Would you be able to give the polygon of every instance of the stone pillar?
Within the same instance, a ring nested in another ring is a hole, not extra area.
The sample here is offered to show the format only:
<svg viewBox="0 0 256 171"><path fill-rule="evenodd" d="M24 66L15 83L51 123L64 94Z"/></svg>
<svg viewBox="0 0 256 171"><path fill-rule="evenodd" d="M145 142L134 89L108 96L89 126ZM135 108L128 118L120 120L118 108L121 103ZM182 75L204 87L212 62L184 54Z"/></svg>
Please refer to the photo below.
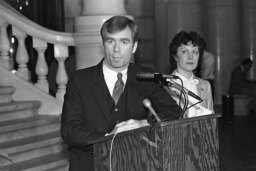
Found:
<svg viewBox="0 0 256 171"><path fill-rule="evenodd" d="M64 14L65 28L65 32L74 32L74 21L75 17L80 16L82 12L82 8L83 4L82 5L82 0L64 0Z"/></svg>
<svg viewBox="0 0 256 171"><path fill-rule="evenodd" d="M134 61L138 64L155 69L155 55L156 57L155 48L155 0L127 0L125 4L126 9L127 13L132 15L137 24L139 28L139 33L140 41L135 54L134 57Z"/></svg>
<svg viewBox="0 0 256 171"><path fill-rule="evenodd" d="M209 42L208 46L211 51L215 54L216 58L216 62L215 85L215 104L221 104L222 95L227 94L228 90L231 72L235 65L240 62L241 54L241 34L240 11L240 0L208 0L209 14L208 22L209 26Z"/></svg>
<svg viewBox="0 0 256 171"><path fill-rule="evenodd" d="M76 48L76 68L79 69L86 68L94 65L98 63L103 57L102 40L101 41L100 29L104 21L105 21L114 15L127 15L124 6L124 0L83 0L83 7L81 16L75 18L75 33L74 33Z"/></svg>
<svg viewBox="0 0 256 171"><path fill-rule="evenodd" d="M169 55L168 47L170 42L176 33L182 30L190 31L194 31L198 32L202 36L204 36L203 27L203 5L201 0L156 0L155 3L155 15L156 21L155 19L156 35L156 46L157 44L156 53L156 69L160 72L169 72Z"/></svg>
<svg viewBox="0 0 256 171"><path fill-rule="evenodd" d="M256 80L256 19L255 21L256 15L256 1L254 0L244 0L242 1L243 7L243 15L242 19L243 23L241 24L243 28L243 39L242 41L243 53L242 57L245 58L251 58L254 62L253 67L250 72L249 79Z"/></svg>
<svg viewBox="0 0 256 171"><path fill-rule="evenodd" d="M95 15L125 15L126 13L124 6L124 0L83 0L83 5L82 16Z"/></svg>

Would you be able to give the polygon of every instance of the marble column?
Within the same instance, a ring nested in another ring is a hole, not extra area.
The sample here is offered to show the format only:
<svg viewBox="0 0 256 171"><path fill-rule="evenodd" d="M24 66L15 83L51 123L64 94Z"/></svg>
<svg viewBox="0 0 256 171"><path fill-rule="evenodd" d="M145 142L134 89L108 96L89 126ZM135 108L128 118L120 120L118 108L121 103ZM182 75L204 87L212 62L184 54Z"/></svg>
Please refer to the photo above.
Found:
<svg viewBox="0 0 256 171"><path fill-rule="evenodd" d="M243 52L242 57L245 58L251 58L254 62L254 63L249 75L248 74L249 79L254 80L256 80L256 18L256 1L254 0L243 0L242 3L243 11L243 15L242 19L243 23L242 22L243 38L242 42Z"/></svg>
<svg viewBox="0 0 256 171"><path fill-rule="evenodd" d="M221 104L222 100L222 95L228 94L228 89L229 85L231 72L235 65L236 65L240 62L241 54L241 26L240 19L241 15L240 10L240 0L208 0L209 14L208 22L209 26L209 42L208 47L216 57L216 61L215 86L215 104Z"/></svg>
<svg viewBox="0 0 256 171"><path fill-rule="evenodd" d="M103 57L102 41L100 34L100 29L104 21L105 21L114 15L127 15L126 11L124 7L124 0L83 0L83 7L82 11L81 16L76 17L74 22L75 32L74 34L76 47L76 68L79 69L86 68L94 65L98 63ZM131 16L127 16L131 18Z"/></svg>
<svg viewBox="0 0 256 171"><path fill-rule="evenodd" d="M155 0L155 15L156 21L155 19L156 35L156 46L157 44L156 53L156 69L160 72L169 72L169 56L168 47L170 42L176 33L182 30L191 31L197 31L200 35L204 36L203 25L203 4L201 0Z"/></svg>
<svg viewBox="0 0 256 171"><path fill-rule="evenodd" d="M155 15L155 0L129 0L125 2L125 6L128 14L131 14L136 22L139 28L139 34L140 40L136 52L134 56L134 62L141 65L152 68L153 70L155 67Z"/></svg>

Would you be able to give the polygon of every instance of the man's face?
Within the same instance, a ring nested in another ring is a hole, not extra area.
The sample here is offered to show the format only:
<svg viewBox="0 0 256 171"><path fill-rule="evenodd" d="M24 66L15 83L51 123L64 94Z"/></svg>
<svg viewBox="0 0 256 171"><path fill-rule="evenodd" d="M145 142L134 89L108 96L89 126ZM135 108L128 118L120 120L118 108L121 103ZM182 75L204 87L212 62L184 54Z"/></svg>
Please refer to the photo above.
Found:
<svg viewBox="0 0 256 171"><path fill-rule="evenodd" d="M120 71L128 67L131 58L133 53L135 53L137 46L137 42L133 43L132 33L130 29L128 27L123 30L119 32L111 34L110 33L106 33L105 40L103 40L105 58L104 62L105 62L107 66L116 71Z"/></svg>

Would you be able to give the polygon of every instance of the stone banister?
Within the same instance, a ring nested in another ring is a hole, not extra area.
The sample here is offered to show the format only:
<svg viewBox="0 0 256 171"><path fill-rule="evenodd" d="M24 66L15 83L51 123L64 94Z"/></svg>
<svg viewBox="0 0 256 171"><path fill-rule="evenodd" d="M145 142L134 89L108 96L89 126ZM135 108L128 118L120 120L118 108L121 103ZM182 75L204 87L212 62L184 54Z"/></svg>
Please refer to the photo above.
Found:
<svg viewBox="0 0 256 171"><path fill-rule="evenodd" d="M74 35L73 33L69 33L54 31L46 28L37 24L25 17L9 5L2 0L0 0L0 67L4 68L10 71L14 68L15 70L11 72L16 74L15 75L25 82L30 83L34 88L37 93L38 89L42 93L49 95L49 83L47 78L49 70L49 67L46 62L45 56L45 52L48 48L48 44L52 44L54 48L54 52L53 56L56 60L58 64L57 72L55 78L55 82L57 86L55 97L50 96L55 99L57 104L62 104L64 99L64 95L66 91L66 85L68 81L68 77L65 66L65 62L69 56L69 46L75 46ZM36 64L35 68L35 72L37 79L35 83L31 83L31 72L28 67L28 63L30 59L27 49L25 41L28 36L32 37L32 47L37 53ZM15 50L15 56L11 56L11 37L7 34L11 31L11 35L16 38L15 41L17 41L17 48L13 50ZM50 107L44 106L44 100L42 103L43 109L41 109L43 114L52 113ZM17 99L14 100L23 100L18 98L19 97L23 98L30 97L30 95L24 94L23 95L21 91L19 96L15 96ZM56 111L54 108L54 114L61 114L61 106ZM18 64L17 69L13 67L14 62L14 61ZM26 99L29 100L41 100L40 96L38 99ZM11 30L7 30L9 25L11 25ZM13 85L15 86L15 82Z"/></svg>
<svg viewBox="0 0 256 171"><path fill-rule="evenodd" d="M6 21L8 23L18 28L23 32L33 37L36 37L46 42L48 42L54 44L63 44L67 46L75 46L73 35L73 33L69 33L54 31L41 26L28 19L22 15L5 2L1 0L0 1L0 17Z"/></svg>

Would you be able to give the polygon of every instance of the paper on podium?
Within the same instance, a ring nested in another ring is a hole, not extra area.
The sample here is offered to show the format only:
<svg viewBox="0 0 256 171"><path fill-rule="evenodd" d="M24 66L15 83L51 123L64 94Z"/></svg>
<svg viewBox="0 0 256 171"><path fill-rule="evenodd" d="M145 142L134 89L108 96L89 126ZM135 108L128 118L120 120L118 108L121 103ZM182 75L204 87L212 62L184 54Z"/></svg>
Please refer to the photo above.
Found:
<svg viewBox="0 0 256 171"><path fill-rule="evenodd" d="M187 114L186 115L187 118L199 116L210 115L208 114L213 114L213 111L210 110L206 108L199 105L197 105L189 109Z"/></svg>
<svg viewBox="0 0 256 171"><path fill-rule="evenodd" d="M136 129L147 126L150 124L145 120L137 120L131 119L120 123L115 126L114 130L110 133L105 134L105 136L114 134L122 132L131 130Z"/></svg>

